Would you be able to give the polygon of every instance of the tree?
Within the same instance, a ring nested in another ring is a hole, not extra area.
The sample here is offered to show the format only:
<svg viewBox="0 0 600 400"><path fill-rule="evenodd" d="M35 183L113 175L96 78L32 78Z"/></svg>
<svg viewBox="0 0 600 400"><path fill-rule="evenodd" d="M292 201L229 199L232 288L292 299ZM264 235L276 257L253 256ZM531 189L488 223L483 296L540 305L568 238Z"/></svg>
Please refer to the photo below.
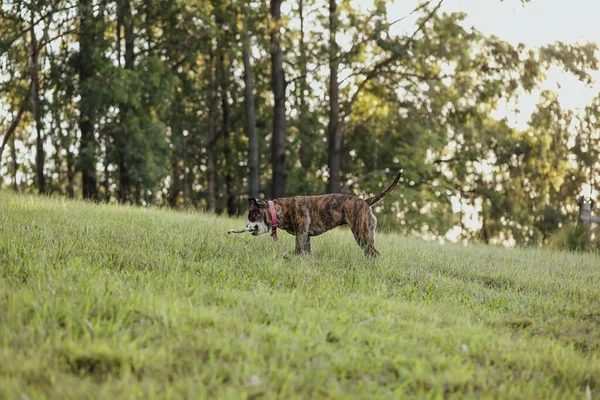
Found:
<svg viewBox="0 0 600 400"><path fill-rule="evenodd" d="M274 98L273 119L273 127L271 144L272 188L271 192L274 199L285 196L286 177L285 162L285 147L286 111L285 102L286 98L285 91L286 87L283 66L283 55L281 35L281 7L283 0L271 0L270 5L270 14L272 19L270 36L271 40L272 86L272 90Z"/></svg>
<svg viewBox="0 0 600 400"><path fill-rule="evenodd" d="M35 30L36 26L36 13L32 6L29 10L30 16L30 25L29 29L30 43L29 67L31 79L30 92L31 109L35 123L36 133L36 172L38 188L40 194L46 193L46 182L44 172L44 163L45 157L43 128L42 123L42 117L43 111L40 99L39 62L39 55L41 46L37 39ZM43 37L47 36L48 23L46 23Z"/></svg>
<svg viewBox="0 0 600 400"><path fill-rule="evenodd" d="M119 103L120 117L120 121L115 141L118 154L119 186L119 200L123 203L127 201L131 182L130 172L128 169L128 153L132 150L130 137L135 133L131 130L135 128L136 121L133 110L127 101ZM134 26L131 9L131 4L130 0L119 0L117 7L118 11L117 22L117 44L120 54L121 44L121 28L123 29L125 45L124 62L124 69L129 72L132 79L134 79L135 56L134 51ZM121 64L120 57L117 63Z"/></svg>
<svg viewBox="0 0 600 400"><path fill-rule="evenodd" d="M79 122L80 138L78 170L82 172L82 192L84 199L97 199L96 159L96 145L94 135L94 103L93 78L95 73L94 68L95 63L94 56L94 44L97 39L96 26L93 14L93 2L89 0L79 0L79 59L78 65L79 81L79 93L80 97L79 106Z"/></svg>
<svg viewBox="0 0 600 400"><path fill-rule="evenodd" d="M600 195L600 161L600 95L599 93L585 109L578 128L578 133L573 148L573 152L576 156L581 170L585 177L585 181L590 187L592 194Z"/></svg>
<svg viewBox="0 0 600 400"><path fill-rule="evenodd" d="M256 117L253 84L253 72L250 54L251 44L248 20L248 11L249 7L244 1L241 7L242 31L242 54L244 70L244 93L246 112L246 120L248 143L248 164L249 168L248 185L248 197L258 198L260 190L258 142L256 128Z"/></svg>
<svg viewBox="0 0 600 400"><path fill-rule="evenodd" d="M333 193L340 191L341 147L342 149L342 132L340 124L339 99L338 62L339 52L336 38L338 23L337 7L336 0L329 0L329 67L330 71L329 84L329 120L328 131L329 153L328 165L329 169L328 192Z"/></svg>
<svg viewBox="0 0 600 400"><path fill-rule="evenodd" d="M209 83L208 87L209 109L209 131L206 149L207 157L207 208L209 212L214 212L216 208L216 171L215 150L218 138L217 132L218 116L218 84L220 71L217 67L216 60L214 53L214 49L211 49L209 63Z"/></svg>

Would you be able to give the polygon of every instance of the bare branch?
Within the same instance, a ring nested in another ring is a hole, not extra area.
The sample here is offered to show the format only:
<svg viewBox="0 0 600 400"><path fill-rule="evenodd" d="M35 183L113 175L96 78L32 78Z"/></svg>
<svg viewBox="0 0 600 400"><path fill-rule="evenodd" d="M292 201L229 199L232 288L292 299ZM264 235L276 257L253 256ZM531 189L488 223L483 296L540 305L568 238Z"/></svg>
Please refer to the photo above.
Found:
<svg viewBox="0 0 600 400"><path fill-rule="evenodd" d="M406 15L405 16L395 20L388 24L387 27L388 29L397 23L398 23L406 19L415 13L428 6L433 0L429 0L416 8Z"/></svg>
<svg viewBox="0 0 600 400"><path fill-rule="evenodd" d="M424 28L425 24L431 20L431 19L439 9L441 6L444 0L440 0L436 6L419 25L416 31L411 35L410 40L411 44L414 39L417 33L418 33Z"/></svg>

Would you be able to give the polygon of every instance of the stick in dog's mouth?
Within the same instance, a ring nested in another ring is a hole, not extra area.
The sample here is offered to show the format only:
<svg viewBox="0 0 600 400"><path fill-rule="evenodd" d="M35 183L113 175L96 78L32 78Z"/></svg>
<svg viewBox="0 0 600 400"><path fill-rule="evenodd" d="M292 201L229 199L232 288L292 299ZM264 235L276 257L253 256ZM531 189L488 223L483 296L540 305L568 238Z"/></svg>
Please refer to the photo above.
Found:
<svg viewBox="0 0 600 400"><path fill-rule="evenodd" d="M249 228L247 227L241 230L232 229L228 230L227 234L235 233L239 233L252 232L256 231L256 228Z"/></svg>

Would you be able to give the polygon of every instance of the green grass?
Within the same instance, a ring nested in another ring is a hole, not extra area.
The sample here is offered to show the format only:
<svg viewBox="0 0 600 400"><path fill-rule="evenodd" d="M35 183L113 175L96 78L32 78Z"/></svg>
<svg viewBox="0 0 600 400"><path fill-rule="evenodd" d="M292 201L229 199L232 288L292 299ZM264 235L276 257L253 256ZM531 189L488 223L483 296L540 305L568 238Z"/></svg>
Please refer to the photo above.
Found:
<svg viewBox="0 0 600 400"><path fill-rule="evenodd" d="M374 261L365 258L348 231L339 228L313 240L313 256L286 256L293 251L293 237L282 232L277 243L268 236L226 235L226 229L243 227L244 221L210 216L20 196L0 191L0 398L34 399L43 398L140 398L466 398L600 398L600 258L593 254L576 254L535 249L515 250L478 246L438 245L391 235L377 235L377 246L383 255Z"/></svg>

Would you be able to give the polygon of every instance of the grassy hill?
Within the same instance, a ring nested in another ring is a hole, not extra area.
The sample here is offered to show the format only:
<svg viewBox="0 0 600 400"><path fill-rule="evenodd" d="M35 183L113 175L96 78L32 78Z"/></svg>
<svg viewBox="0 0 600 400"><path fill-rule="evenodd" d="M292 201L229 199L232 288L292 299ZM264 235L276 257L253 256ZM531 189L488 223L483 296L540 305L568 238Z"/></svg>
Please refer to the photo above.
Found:
<svg viewBox="0 0 600 400"><path fill-rule="evenodd" d="M377 244L383 256L374 261L365 258L349 232L341 228L313 240L313 256L286 256L293 251L293 237L282 232L277 243L268 236L226 235L226 229L243 227L243 221L196 214L129 208L15 195L0 191L0 398L139 398L424 398L600 398L600 256L589 254L431 244L394 235L378 235Z"/></svg>

